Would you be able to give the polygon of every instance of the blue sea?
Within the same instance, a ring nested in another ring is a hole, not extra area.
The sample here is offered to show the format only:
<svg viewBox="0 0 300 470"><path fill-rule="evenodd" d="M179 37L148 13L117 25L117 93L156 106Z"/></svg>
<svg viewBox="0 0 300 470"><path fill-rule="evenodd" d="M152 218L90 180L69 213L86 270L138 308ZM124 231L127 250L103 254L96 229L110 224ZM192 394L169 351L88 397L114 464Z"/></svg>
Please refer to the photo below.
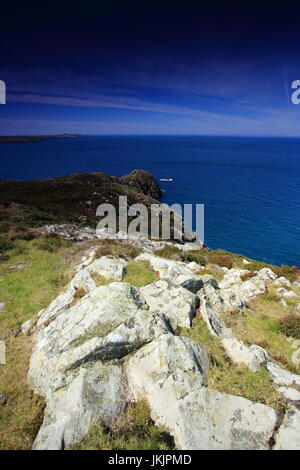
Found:
<svg viewBox="0 0 300 470"><path fill-rule="evenodd" d="M72 173L99 171L118 176L124 175L138 168L149 170L157 179L172 177L174 182L160 182L160 186L165 192L163 200L168 203L182 203L205 204L205 243L212 249L220 248L245 255L255 259L276 264L295 264L300 266L299 240L300 230L300 139L291 138L185 137L120 137L80 137L75 139L57 140L50 140L38 143L0 144L1 179L26 180L60 176Z"/></svg>

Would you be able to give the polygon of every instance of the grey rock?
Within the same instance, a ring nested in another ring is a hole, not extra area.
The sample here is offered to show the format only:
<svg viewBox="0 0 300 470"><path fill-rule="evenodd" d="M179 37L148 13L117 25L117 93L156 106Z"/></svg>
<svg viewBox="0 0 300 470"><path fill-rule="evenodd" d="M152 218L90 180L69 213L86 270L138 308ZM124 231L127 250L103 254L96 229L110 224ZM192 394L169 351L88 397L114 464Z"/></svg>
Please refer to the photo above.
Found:
<svg viewBox="0 0 300 470"><path fill-rule="evenodd" d="M225 274L222 280L219 284L219 287L222 289L229 288L238 284L238 285L242 283L241 276L241 275L246 274L251 272L249 270L241 269L229 269Z"/></svg>
<svg viewBox="0 0 300 470"><path fill-rule="evenodd" d="M230 288L226 289L220 289L220 295L222 299L223 304L223 308L224 310L239 309L244 307L244 302L242 298L241 299L240 290L237 288Z"/></svg>
<svg viewBox="0 0 300 470"><path fill-rule="evenodd" d="M201 278L193 273L187 266L186 263L169 260L164 259L154 255L147 253L143 253L136 258L136 261L143 260L148 261L154 270L159 273L160 279L167 281L171 285L175 287L183 287L195 293L201 288L203 284Z"/></svg>
<svg viewBox="0 0 300 470"><path fill-rule="evenodd" d="M295 388L287 387L280 387L277 389L278 391L286 401L292 404L296 404L300 405L300 391L296 390Z"/></svg>
<svg viewBox="0 0 300 470"><path fill-rule="evenodd" d="M286 286L290 287L291 286L291 282L286 278L282 276L282 277L277 278L273 283L274 286Z"/></svg>
<svg viewBox="0 0 300 470"><path fill-rule="evenodd" d="M199 300L195 294L182 287L170 287L166 281L161 280L140 288L140 292L142 296L151 309L168 317L174 331L179 327L191 327L192 320L195 314L195 309L197 308Z"/></svg>
<svg viewBox="0 0 300 470"><path fill-rule="evenodd" d="M222 319L220 313L213 309L207 300L202 297L200 300L200 313L202 317L206 323L209 330L213 336L217 336L223 338L229 338L233 337L233 333L231 329L227 327L225 323Z"/></svg>
<svg viewBox="0 0 300 470"><path fill-rule="evenodd" d="M258 271L257 276L257 277L263 281L267 281L274 280L277 278L277 275L270 269L266 267Z"/></svg>
<svg viewBox="0 0 300 470"><path fill-rule="evenodd" d="M226 338L222 339L222 344L228 355L234 363L246 365L251 371L256 372L260 370L262 364L266 364L268 360L268 356L265 350L257 345L247 346L241 341L233 337L234 338Z"/></svg>
<svg viewBox="0 0 300 470"><path fill-rule="evenodd" d="M0 302L0 312L4 310L5 306L5 303L4 302Z"/></svg>
<svg viewBox="0 0 300 470"><path fill-rule="evenodd" d="M243 282L239 289L239 293L244 302L246 302L252 298L263 293L267 290L265 285L263 281L258 278L255 278L255 277L250 280Z"/></svg>
<svg viewBox="0 0 300 470"><path fill-rule="evenodd" d="M165 336L144 347L128 359L125 366L130 386L136 400L143 398L147 400L150 406L152 419L159 425L164 427L174 436L176 447L183 450L242 449L267 449L269 439L272 435L276 422L276 415L274 410L264 405L254 403L243 398L229 395L205 388L205 373L208 367L206 354L202 346L185 338Z"/></svg>
<svg viewBox="0 0 300 470"><path fill-rule="evenodd" d="M90 273L94 272L108 279L113 279L118 281L122 281L126 273L126 267L128 263L124 260L116 259L110 256L104 256L99 259L95 261L87 268Z"/></svg>
<svg viewBox="0 0 300 470"><path fill-rule="evenodd" d="M193 262L191 262L187 264L187 266L192 272L197 273L202 270L206 268L205 267L198 264L199 263Z"/></svg>
<svg viewBox="0 0 300 470"><path fill-rule="evenodd" d="M60 225L56 224L45 225L37 229L41 234L51 234L55 233L70 241L77 242L85 241L102 240L108 239L127 244L146 251L150 252L161 249L167 246L174 246L183 251L197 250L203 248L203 243L200 241L181 243L175 243L164 241L153 241L148 239L148 237L141 236L137 236L123 232L111 233L106 229L97 229L97 231L92 227L83 227L73 224L64 224Z"/></svg>
<svg viewBox="0 0 300 470"><path fill-rule="evenodd" d="M122 280L125 273L127 263L123 260L115 259L114 258L105 256L97 259L86 267L78 272L66 288L40 315L37 324L38 328L47 322L51 321L69 308L69 304L73 301L74 295L77 289L83 289L87 294L96 289L97 285L92 276L93 273L106 277L110 279Z"/></svg>
<svg viewBox="0 0 300 470"><path fill-rule="evenodd" d="M273 382L278 386L290 386L295 385L299 387L300 387L300 375L292 373L287 370L282 368L276 364L272 362L268 362L267 364L267 368Z"/></svg>
<svg viewBox="0 0 300 470"><path fill-rule="evenodd" d="M89 430L92 425L99 421L108 427L112 428L129 398L127 391L126 382L125 378L120 367L115 365L110 365L106 366L98 363L87 369L81 368L76 375L65 388L53 393L47 404L44 417L43 423L37 435L33 444L33 450L59 450L82 439Z"/></svg>
<svg viewBox="0 0 300 470"><path fill-rule="evenodd" d="M294 408L290 408L287 412L281 425L275 437L276 445L272 448L275 450L300 450L300 411Z"/></svg>
<svg viewBox="0 0 300 470"><path fill-rule="evenodd" d="M288 290L284 288L280 288L276 290L276 291L279 296L288 297L286 298L293 297L297 297L297 295L296 293L292 291L288 291Z"/></svg>
<svg viewBox="0 0 300 470"><path fill-rule="evenodd" d="M75 363L83 359L80 347L85 348L84 344L93 338L104 338L125 322L136 326L138 321L131 323L134 318L143 310L145 314L143 320L141 316L136 317L143 323L140 327L146 332L150 330L155 333L154 325L155 321L154 317L145 310L145 304L137 289L125 283L116 282L105 286L98 287L82 298L77 304L62 312L48 324L40 328L35 335L36 343L34 347L30 363L29 375L33 388L38 392L44 395L49 395L52 391L48 384L58 387L63 378L63 371L59 374L59 363L62 353L68 354ZM132 327L132 341L134 346L136 338ZM120 345L115 345L116 349L120 350ZM163 327L158 333L163 333Z"/></svg>
<svg viewBox="0 0 300 470"><path fill-rule="evenodd" d="M35 318L32 318L28 320L21 325L21 330L24 335L29 335L34 326L36 322L34 319Z"/></svg>

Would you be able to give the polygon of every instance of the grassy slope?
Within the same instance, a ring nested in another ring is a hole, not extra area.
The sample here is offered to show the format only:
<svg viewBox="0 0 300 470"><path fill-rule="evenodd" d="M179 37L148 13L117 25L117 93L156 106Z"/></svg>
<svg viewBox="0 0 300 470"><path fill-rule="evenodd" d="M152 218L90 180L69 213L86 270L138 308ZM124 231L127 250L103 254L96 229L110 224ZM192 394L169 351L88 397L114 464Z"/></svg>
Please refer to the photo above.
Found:
<svg viewBox="0 0 300 470"><path fill-rule="evenodd" d="M83 223L94 226L99 219L96 215L96 209L99 204L110 203L117 207L119 202L119 195L127 196L129 204L142 203L147 206L158 201L152 197L160 197L160 191L150 174L139 170L126 177L119 178L101 173L74 174L62 177L32 181L12 181L0 180L0 231L4 231L6 226L16 224L28 226L38 226L47 223L63 222L76 223Z"/></svg>
<svg viewBox="0 0 300 470"><path fill-rule="evenodd" d="M0 386L0 393L9 395L9 399L5 406L0 407L0 449L26 449L30 448L34 437L41 423L44 404L42 399L31 392L27 385L27 372L32 346L32 338L23 336L15 336L10 334L23 322L48 305L50 301L56 297L65 282L64 276L68 269L66 261L60 251L67 248L62 248L53 254L43 249L39 249L34 246L35 240L31 242L18 241L14 249L9 252L10 256L9 260L0 264L0 296L1 302L5 302L5 308L0 314L0 339L6 343L6 365L1 365ZM11 266L18 263L26 263L24 269L16 269Z"/></svg>

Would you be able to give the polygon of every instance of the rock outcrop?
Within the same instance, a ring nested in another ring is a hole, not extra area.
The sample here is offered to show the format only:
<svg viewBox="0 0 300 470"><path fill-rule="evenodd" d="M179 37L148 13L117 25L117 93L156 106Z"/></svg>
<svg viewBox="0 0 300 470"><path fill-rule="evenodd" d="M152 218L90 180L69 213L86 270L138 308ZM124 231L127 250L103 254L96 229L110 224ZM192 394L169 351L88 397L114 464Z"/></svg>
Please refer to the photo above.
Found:
<svg viewBox="0 0 300 470"><path fill-rule="evenodd" d="M290 437L300 430L298 405L300 377L278 366L260 346L243 344L226 324L222 313L228 309L243 307L245 301L265 291L266 283L274 280L270 270L262 270L250 280L242 281L241 276L246 270L227 270L221 284L211 275L199 275L186 263L168 260L145 252L134 261L147 261L159 276L159 280L138 289L123 281L128 263L122 259L104 256L94 261L95 251L90 248L73 279L65 289L47 308L40 312L36 324L32 321L22 326L25 334L33 334L34 344L29 371L29 382L34 391L45 397L46 405L44 420L34 442L33 449L61 449L83 438L94 423L100 422L112 430L128 402L144 399L148 402L152 418L157 425L164 426L173 437L178 449L269 449L275 439L274 449L300 448L298 437ZM231 363L245 364L253 373L266 366L271 378L286 402L288 410L280 426L274 408L207 387L207 375L210 365L205 345L176 334L178 326L189 328L196 313L201 315L212 335L219 337ZM107 285L97 286L96 274L107 279Z"/></svg>
<svg viewBox="0 0 300 470"><path fill-rule="evenodd" d="M153 176L149 172L145 170L134 170L128 175L119 178L119 181L134 188L140 192L157 200L161 199L163 193L160 188Z"/></svg>
<svg viewBox="0 0 300 470"><path fill-rule="evenodd" d="M183 338L166 335L146 346L130 358L126 366L126 370L130 386L136 399L145 398L149 401L152 417L156 423L167 428L174 437L177 448L189 450L198 449L202 450L207 449L267 449L276 421L276 414L272 409L264 405L255 404L245 399L205 388L205 373L208 368L208 362L204 348L189 340Z"/></svg>

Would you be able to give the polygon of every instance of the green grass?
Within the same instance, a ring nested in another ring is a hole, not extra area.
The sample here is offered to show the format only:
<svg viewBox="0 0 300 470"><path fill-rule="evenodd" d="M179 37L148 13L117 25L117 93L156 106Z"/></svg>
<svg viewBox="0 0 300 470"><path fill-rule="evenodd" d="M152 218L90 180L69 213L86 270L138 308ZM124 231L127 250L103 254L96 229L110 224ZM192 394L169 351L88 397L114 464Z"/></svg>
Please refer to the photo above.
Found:
<svg viewBox="0 0 300 470"><path fill-rule="evenodd" d="M155 282L159 279L158 275L154 272L147 261L139 261L135 262L133 261L127 265L127 269L126 274L124 278L124 282L126 282L132 285L137 287L141 287L151 283Z"/></svg>
<svg viewBox="0 0 300 470"><path fill-rule="evenodd" d="M68 448L70 450L170 450L174 449L174 441L165 429L155 426L150 417L149 407L145 401L140 401L134 404L129 404L117 423L116 427L113 431L109 431L99 424L95 425L81 442L73 445Z"/></svg>
<svg viewBox="0 0 300 470"><path fill-rule="evenodd" d="M27 379L27 373L33 338L21 335L15 337L10 333L22 323L33 316L40 310L48 305L59 293L67 282L66 273L68 269L67 257L65 258L66 249L59 249L56 253L34 247L33 242L19 241L9 253L9 261L0 264L0 301L5 303L5 307L0 316L0 339L6 343L6 365L0 365L0 392L9 396L8 403L0 408L0 449L29 449L42 421L44 404L43 399L37 396L28 388ZM21 269L12 268L12 264L25 263L25 267Z"/></svg>
<svg viewBox="0 0 300 470"><path fill-rule="evenodd" d="M95 282L96 282L97 286L105 286L111 283L116 281L112 279L109 279L95 272L90 272L91 276Z"/></svg>
<svg viewBox="0 0 300 470"><path fill-rule="evenodd" d="M6 306L2 315L5 315L5 323L11 327L17 327L24 321L28 319L41 309L48 305L63 287L64 283L64 274L66 270L66 265L60 253L54 253L40 248L36 248L33 244L34 240L31 242L19 241L18 246L13 249L7 262L0 264L0 296L1 302L5 302ZM25 266L21 269L17 269L12 266L23 262ZM3 321L1 325L3 328Z"/></svg>

